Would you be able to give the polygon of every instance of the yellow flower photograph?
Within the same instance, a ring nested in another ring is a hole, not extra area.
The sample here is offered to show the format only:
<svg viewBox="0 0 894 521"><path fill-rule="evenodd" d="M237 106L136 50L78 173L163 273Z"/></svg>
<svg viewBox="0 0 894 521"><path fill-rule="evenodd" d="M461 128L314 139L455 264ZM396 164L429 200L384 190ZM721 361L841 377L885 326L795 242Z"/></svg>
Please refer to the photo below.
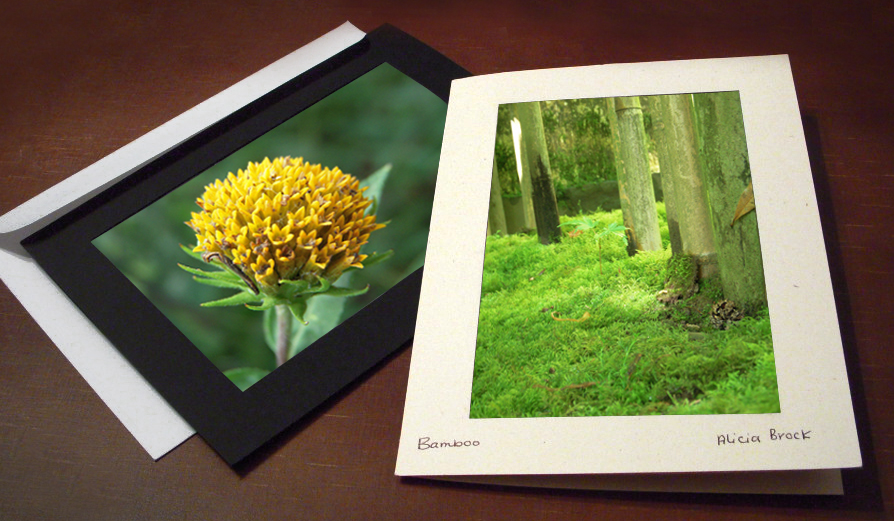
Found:
<svg viewBox="0 0 894 521"><path fill-rule="evenodd" d="M242 391L291 359L423 265L446 106L437 96L388 64L383 64L263 135L95 239L93 243L196 347Z"/></svg>
<svg viewBox="0 0 894 521"><path fill-rule="evenodd" d="M357 179L340 171L306 163L300 158L281 157L271 161L267 158L258 163L250 162L245 169L207 186L204 195L196 201L201 211L192 213L192 219L186 224L196 232L197 244L193 250L206 259L216 258L239 274L256 294L261 288L265 294L274 294L283 282L302 280L310 282L324 278L333 283L348 268L363 268L362 262L367 256L360 253L361 246L367 243L370 233L386 226L376 223L376 216L365 213L373 201L365 197Z"/></svg>

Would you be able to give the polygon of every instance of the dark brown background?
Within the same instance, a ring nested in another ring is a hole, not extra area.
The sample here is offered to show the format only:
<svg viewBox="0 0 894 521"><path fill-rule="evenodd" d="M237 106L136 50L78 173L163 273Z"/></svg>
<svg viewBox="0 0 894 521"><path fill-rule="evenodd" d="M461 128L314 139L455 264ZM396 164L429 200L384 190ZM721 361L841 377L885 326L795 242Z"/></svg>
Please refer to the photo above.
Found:
<svg viewBox="0 0 894 521"><path fill-rule="evenodd" d="M0 8L0 214L5 212L189 108L348 20L366 32L388 22L424 41L475 74L572 65L789 53L802 112L813 119L824 165L815 172L829 246L845 344L849 354L865 442L866 470L850 474L850 494L841 500L553 491L474 486L398 479L393 474L411 348L404 350L269 446L236 473L195 436L159 462L152 461L4 287L0 286L0 513L2 519L659 519L894 519L894 367L892 295L894 284L892 137L894 67L894 8L890 1L799 1L625 2L442 2L439 7L408 2L375 3L358 0L295 2L224 0L184 2L66 1L29 0Z"/></svg>

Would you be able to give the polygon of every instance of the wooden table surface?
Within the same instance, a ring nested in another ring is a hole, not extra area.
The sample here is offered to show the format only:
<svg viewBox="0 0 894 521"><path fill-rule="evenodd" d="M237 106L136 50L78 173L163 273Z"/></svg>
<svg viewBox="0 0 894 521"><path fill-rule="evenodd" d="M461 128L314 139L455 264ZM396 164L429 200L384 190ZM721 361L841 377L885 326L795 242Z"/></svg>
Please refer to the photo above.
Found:
<svg viewBox="0 0 894 521"><path fill-rule="evenodd" d="M802 110L814 123L824 165L816 174L845 344L851 364L867 468L848 474L849 493L841 499L668 495L501 488L397 478L393 475L411 347L404 350L261 451L247 467L235 473L197 436L154 463L33 321L4 285L0 292L0 519L35 519L519 519L894 519L894 315L892 311L894 239L894 139L894 5L882 0L817 1L607 2L367 2L356 0L317 2L246 1L132 2L113 0L5 2L0 13L0 214L7 211L237 81L348 20L366 32L388 22L420 39L475 74L573 65L788 53Z"/></svg>

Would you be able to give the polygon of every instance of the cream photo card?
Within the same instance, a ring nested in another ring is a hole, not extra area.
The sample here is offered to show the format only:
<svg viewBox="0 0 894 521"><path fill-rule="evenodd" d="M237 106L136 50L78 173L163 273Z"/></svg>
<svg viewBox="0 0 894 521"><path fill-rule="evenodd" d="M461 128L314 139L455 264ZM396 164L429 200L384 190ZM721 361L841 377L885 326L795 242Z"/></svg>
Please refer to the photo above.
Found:
<svg viewBox="0 0 894 521"><path fill-rule="evenodd" d="M396 473L402 476L446 476L639 474L813 470L824 478L861 462L829 270L795 89L786 55L596 66L514 72L454 80L451 90L428 245Z"/></svg>

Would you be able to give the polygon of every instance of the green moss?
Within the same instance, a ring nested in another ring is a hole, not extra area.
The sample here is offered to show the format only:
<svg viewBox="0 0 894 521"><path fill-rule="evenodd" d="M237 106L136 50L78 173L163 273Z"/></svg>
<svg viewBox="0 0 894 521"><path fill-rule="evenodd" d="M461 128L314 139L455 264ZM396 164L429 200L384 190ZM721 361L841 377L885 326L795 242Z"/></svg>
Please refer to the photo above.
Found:
<svg viewBox="0 0 894 521"><path fill-rule="evenodd" d="M696 277L697 266L694 257L683 255L674 255L667 261L666 272L668 283L680 286L688 284Z"/></svg>
<svg viewBox="0 0 894 521"><path fill-rule="evenodd" d="M699 292L684 301L688 316L677 320L668 320L666 307L655 298L671 272L675 276L689 277L689 265L671 260L670 251L642 252L629 258L620 241L603 241L601 272L596 238L581 234L548 246L540 245L534 236L490 236L487 241L470 413L472 418L612 415L765 413L779 410L769 319L766 310L734 323L724 332L705 326L695 333L681 324L707 320L711 299L720 296L719 288L707 281ZM605 225L621 221L620 211L591 213L588 217Z"/></svg>

